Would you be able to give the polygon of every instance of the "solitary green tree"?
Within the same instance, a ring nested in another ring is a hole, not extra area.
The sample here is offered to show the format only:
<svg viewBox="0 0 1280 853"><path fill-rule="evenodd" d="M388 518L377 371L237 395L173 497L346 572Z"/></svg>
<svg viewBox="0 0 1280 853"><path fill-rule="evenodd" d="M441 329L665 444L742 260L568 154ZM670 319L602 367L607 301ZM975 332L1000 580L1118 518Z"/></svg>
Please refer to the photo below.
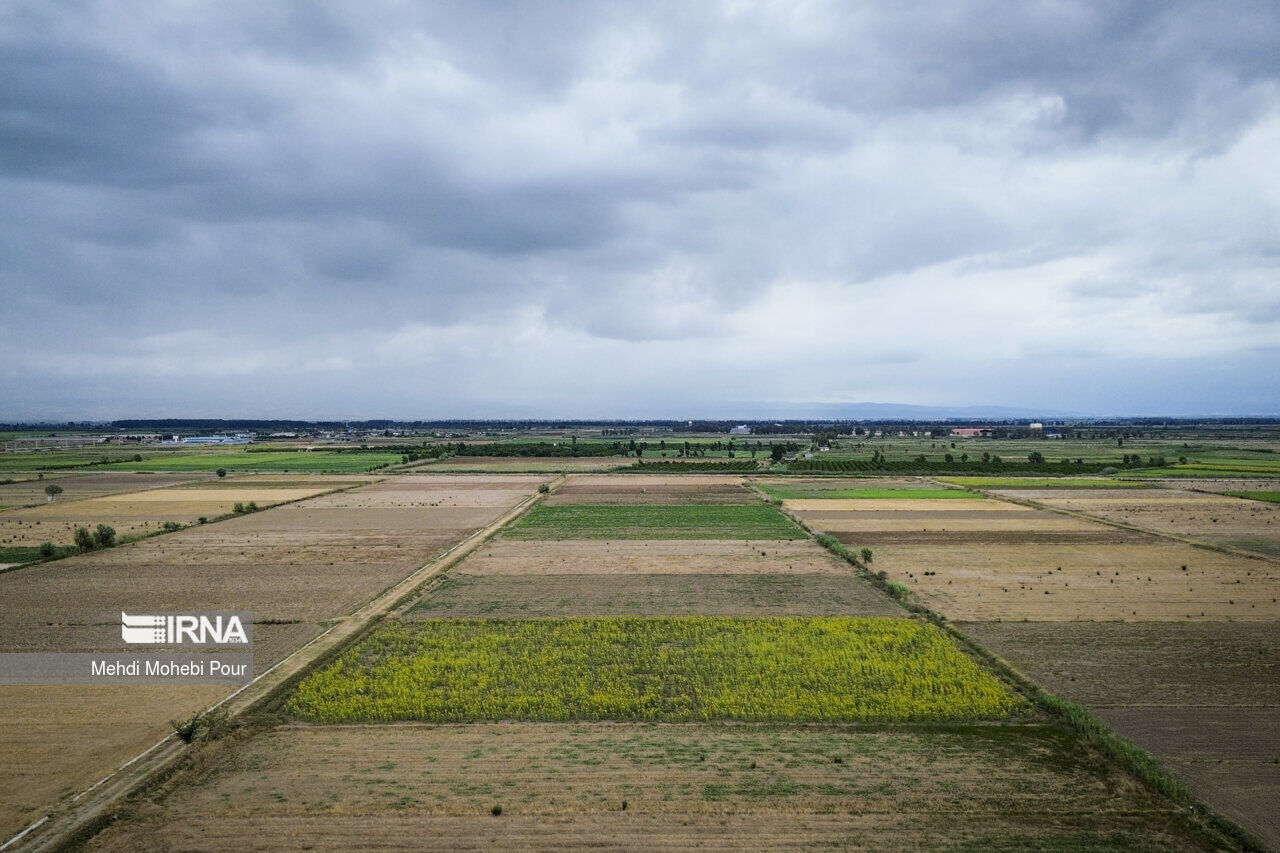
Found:
<svg viewBox="0 0 1280 853"><path fill-rule="evenodd" d="M216 469L216 474L218 478L225 478L227 472L225 468L221 468Z"/></svg>
<svg viewBox="0 0 1280 853"><path fill-rule="evenodd" d="M47 502L53 502L57 495L61 494L64 491L62 487L56 484L50 484L43 489L47 497Z"/></svg>

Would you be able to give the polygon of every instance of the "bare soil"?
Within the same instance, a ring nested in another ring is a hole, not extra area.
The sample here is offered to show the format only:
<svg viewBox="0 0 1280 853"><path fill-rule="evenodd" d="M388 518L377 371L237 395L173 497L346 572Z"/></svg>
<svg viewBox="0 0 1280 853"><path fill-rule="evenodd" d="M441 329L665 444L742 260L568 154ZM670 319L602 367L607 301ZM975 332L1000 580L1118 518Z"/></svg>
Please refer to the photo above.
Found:
<svg viewBox="0 0 1280 853"><path fill-rule="evenodd" d="M170 732L168 719L185 716L226 694L225 686L42 686L0 686L0 753L3 757L4 772L0 774L0 836L5 840L45 813L46 807L53 801L80 791Z"/></svg>
<svg viewBox="0 0 1280 853"><path fill-rule="evenodd" d="M876 730L822 727L596 724L496 724L451 726L286 727L238 744L129 820L95 838L91 850L316 847L320 849L405 849L429 844L446 849L552 847L767 849L833 843L856 849L929 849L964 844L987 850L1020 850L1036 844L1090 848L1202 849L1175 814L1141 788L1053 730L1038 726L941 730Z"/></svg>
<svg viewBox="0 0 1280 853"><path fill-rule="evenodd" d="M0 652L120 649L119 613L176 610L250 610L255 618L255 667L260 671L323 630L323 621L349 612L415 570L478 527L500 516L506 507L445 507L313 506L314 501L304 501L111 549L0 574ZM192 713L230 688L118 688L133 693L101 692L97 689L1 686L0 695L0 742L27 762L19 798L0 796L0 837L18 831L30 811L103 775L168 732L167 720ZM60 723L58 705L69 691L82 691L83 725L69 728ZM115 745L99 751L97 741ZM390 491L383 502L399 500ZM537 480L520 496L533 493Z"/></svg>
<svg viewBox="0 0 1280 853"><path fill-rule="evenodd" d="M156 532L166 520L181 524L195 524L201 516L212 518L231 513L236 503L255 502L262 508L320 493L329 487L295 488L266 488L260 485L242 485L237 488L163 488L70 501L58 500L52 503L0 513L0 545L34 546L49 541L57 545L71 545L77 525L93 530L98 524L107 524L115 529L118 537L123 538Z"/></svg>
<svg viewBox="0 0 1280 853"><path fill-rule="evenodd" d="M958 624L961 630L1018 667L1051 692L1091 707L1166 706L1280 707L1280 622L1129 622L974 622Z"/></svg>
<svg viewBox="0 0 1280 853"><path fill-rule="evenodd" d="M485 545L452 570L451 574L511 575L764 574L818 573L849 575L849 567L809 540L746 542L738 540L528 540L498 539Z"/></svg>
<svg viewBox="0 0 1280 853"><path fill-rule="evenodd" d="M973 620L1264 621L1280 618L1280 566L1268 561L1230 555L1167 541L1158 544L1086 545L1022 545L976 544L885 546L875 549L874 568L886 571L891 579L906 583L929 606L954 620Z"/></svg>
<svg viewBox="0 0 1280 853"><path fill-rule="evenodd" d="M1170 488L1147 490L1095 490L1009 491L1010 496L1033 500L1048 506L1069 510L1154 531L1280 556L1280 504Z"/></svg>
<svg viewBox="0 0 1280 853"><path fill-rule="evenodd" d="M34 506L47 503L44 487L55 483L64 489L63 493L57 497L56 502L67 502L113 494L163 487L172 487L187 483L198 483L213 480L213 473L151 474L112 472L93 474L49 474L43 479L32 479L0 486L0 507Z"/></svg>
<svg viewBox="0 0 1280 853"><path fill-rule="evenodd" d="M560 488L545 501L550 505L563 504L745 504L759 502L759 497L741 485L663 485L629 484L624 477L621 481L611 485L569 484Z"/></svg>
<svg viewBox="0 0 1280 853"><path fill-rule="evenodd" d="M1151 752L1173 774L1187 783L1197 796L1278 848L1280 843L1280 721L1280 623L1240 623L1041 623L965 624L959 627L1053 692L1091 708L1109 727Z"/></svg>
<svg viewBox="0 0 1280 853"><path fill-rule="evenodd" d="M728 615L737 616L835 615L900 616L904 612L876 589L851 573L725 574L624 574L483 575L451 573L407 614L407 618L462 617L513 618L600 616Z"/></svg>

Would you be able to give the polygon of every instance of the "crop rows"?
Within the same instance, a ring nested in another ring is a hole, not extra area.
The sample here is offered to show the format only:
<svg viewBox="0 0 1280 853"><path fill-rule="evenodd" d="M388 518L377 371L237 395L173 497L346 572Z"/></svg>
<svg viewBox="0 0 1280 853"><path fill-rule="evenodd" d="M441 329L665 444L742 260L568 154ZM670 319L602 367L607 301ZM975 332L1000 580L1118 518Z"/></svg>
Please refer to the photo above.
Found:
<svg viewBox="0 0 1280 853"><path fill-rule="evenodd" d="M803 539L805 532L773 507L762 503L750 504L652 504L648 505L602 504L538 505L507 530L507 537L522 539L782 539Z"/></svg>
<svg viewBox="0 0 1280 853"><path fill-rule="evenodd" d="M313 722L343 723L364 721L599 720L681 721L723 719L766 721L945 721L1005 718L1025 702L959 650L945 633L928 623L894 618L723 618L699 617L517 620L445 620L387 626L302 682L288 706L293 714Z"/></svg>

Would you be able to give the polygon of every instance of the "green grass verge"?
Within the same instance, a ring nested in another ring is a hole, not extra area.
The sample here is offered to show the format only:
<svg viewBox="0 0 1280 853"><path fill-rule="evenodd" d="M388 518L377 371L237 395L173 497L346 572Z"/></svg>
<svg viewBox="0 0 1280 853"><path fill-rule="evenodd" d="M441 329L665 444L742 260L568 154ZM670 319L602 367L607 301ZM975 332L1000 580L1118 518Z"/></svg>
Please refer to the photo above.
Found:
<svg viewBox="0 0 1280 853"><path fill-rule="evenodd" d="M302 682L288 704L289 712L312 722L535 720L621 720L676 721L727 719L764 721L954 721L1005 718L1026 707L1025 701L960 650L945 632L923 621L891 618L821 618L620 617L614 618L517 620L446 620L388 624Z"/></svg>
<svg viewBox="0 0 1280 853"><path fill-rule="evenodd" d="M1230 496L1260 501L1275 503L1280 503L1280 491L1231 491L1224 493Z"/></svg>
<svg viewBox="0 0 1280 853"><path fill-rule="evenodd" d="M805 538L806 533L775 508L763 503L739 505L595 505L583 504L561 505L538 505L507 529L504 536L520 539L762 539L781 540Z"/></svg>
<svg viewBox="0 0 1280 853"><path fill-rule="evenodd" d="M940 482L972 488L987 489L993 488L1048 489L1058 488L1069 489L1079 489L1102 488L1109 489L1140 488L1152 488L1148 482L1099 478L1055 478L1033 477L940 477Z"/></svg>
<svg viewBox="0 0 1280 853"><path fill-rule="evenodd" d="M800 499L875 499L884 500L901 499L982 500L982 496L958 489L905 488L901 489L881 488L836 488L824 489L819 486L795 486L780 484L757 484L760 490L772 497L783 500Z"/></svg>

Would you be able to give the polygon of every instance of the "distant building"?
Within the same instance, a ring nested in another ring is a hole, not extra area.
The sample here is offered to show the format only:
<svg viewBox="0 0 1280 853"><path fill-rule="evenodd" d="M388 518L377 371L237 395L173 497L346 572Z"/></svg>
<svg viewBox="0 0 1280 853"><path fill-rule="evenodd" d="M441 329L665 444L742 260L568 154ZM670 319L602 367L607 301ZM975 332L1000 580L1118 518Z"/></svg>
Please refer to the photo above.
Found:
<svg viewBox="0 0 1280 853"><path fill-rule="evenodd" d="M250 443L251 439L249 436L239 434L231 435L188 436L182 439L182 443L196 445L226 445L245 444Z"/></svg>
<svg viewBox="0 0 1280 853"><path fill-rule="evenodd" d="M982 437L991 435L991 430L986 428L979 428L964 427L960 428L953 428L949 431L951 436L964 437Z"/></svg>
<svg viewBox="0 0 1280 853"><path fill-rule="evenodd" d="M1031 433L1036 434L1036 433L1043 434L1044 430L1044 426L1043 423L1037 422L1033 422L1029 424L1029 429Z"/></svg>
<svg viewBox="0 0 1280 853"><path fill-rule="evenodd" d="M750 435L752 431L747 425L740 425L729 429L729 435Z"/></svg>

